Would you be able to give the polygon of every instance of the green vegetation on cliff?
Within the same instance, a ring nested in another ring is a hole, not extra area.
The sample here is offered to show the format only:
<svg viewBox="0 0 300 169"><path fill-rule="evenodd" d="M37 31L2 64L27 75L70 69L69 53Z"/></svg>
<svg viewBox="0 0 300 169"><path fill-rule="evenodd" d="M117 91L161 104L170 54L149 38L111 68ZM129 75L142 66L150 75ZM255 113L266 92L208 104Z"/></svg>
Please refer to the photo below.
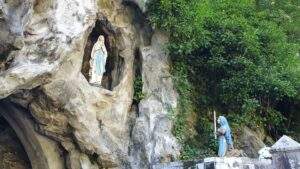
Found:
<svg viewBox="0 0 300 169"><path fill-rule="evenodd" d="M149 5L151 21L153 25L170 33L170 43L168 47L173 61L173 71L174 81L180 96L178 109L179 113L175 121L174 133L183 145L182 159L186 159L208 155L213 155L216 145L213 139L209 111L214 109L228 116L235 131L241 125L246 125L253 128L258 127L264 128L273 138L288 132L287 122L296 112L291 107L299 105L300 71L299 47L300 41L300 25L299 21L300 9L298 1L288 0L224 0L220 1L210 0L153 0ZM193 121L196 133L192 134L190 130L189 116L196 116Z"/></svg>

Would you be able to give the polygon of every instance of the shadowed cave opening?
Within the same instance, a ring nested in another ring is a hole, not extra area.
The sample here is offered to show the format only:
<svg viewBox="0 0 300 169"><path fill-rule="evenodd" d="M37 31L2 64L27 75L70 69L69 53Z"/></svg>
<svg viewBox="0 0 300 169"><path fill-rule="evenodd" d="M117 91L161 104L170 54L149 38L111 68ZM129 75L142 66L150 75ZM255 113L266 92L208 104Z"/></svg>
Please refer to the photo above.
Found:
<svg viewBox="0 0 300 169"><path fill-rule="evenodd" d="M114 34L112 28L110 28L107 22L108 21L104 19L102 20L97 20L95 24L95 26L92 31L88 37L85 48L81 72L89 82L90 78L89 72L91 68L90 62L92 50L99 37L100 36L104 36L105 40L104 42L108 55L106 62L105 69L105 71L103 75L101 83L101 87L102 87L106 89L111 90L119 84L122 77L122 73L124 69L124 60L123 58L119 56L118 49L116 45L116 39Z"/></svg>
<svg viewBox="0 0 300 169"><path fill-rule="evenodd" d="M8 57L11 52L18 49L11 45L0 44L0 72L2 72L8 69L12 62L12 58L10 58Z"/></svg>
<svg viewBox="0 0 300 169"><path fill-rule="evenodd" d="M11 127L5 119L0 115L0 168L3 169L30 169L32 168L27 154L25 151L23 146L12 127Z"/></svg>

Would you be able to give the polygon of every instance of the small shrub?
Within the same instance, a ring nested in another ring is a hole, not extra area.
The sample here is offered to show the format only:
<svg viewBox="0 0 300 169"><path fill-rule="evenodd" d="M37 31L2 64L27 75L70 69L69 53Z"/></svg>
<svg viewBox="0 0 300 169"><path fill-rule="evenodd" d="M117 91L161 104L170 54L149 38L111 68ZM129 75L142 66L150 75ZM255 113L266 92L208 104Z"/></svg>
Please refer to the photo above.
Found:
<svg viewBox="0 0 300 169"><path fill-rule="evenodd" d="M143 92L142 93L143 83L142 78L143 77L139 76L135 78L134 83L134 93L133 100L135 103L139 103L145 96Z"/></svg>

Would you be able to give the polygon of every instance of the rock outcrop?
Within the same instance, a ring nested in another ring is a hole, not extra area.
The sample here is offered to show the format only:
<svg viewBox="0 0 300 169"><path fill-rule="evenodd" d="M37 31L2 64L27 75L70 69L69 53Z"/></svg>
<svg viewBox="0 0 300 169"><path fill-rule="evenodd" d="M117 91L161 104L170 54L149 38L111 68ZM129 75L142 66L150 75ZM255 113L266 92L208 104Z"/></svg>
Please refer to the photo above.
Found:
<svg viewBox="0 0 300 169"><path fill-rule="evenodd" d="M14 131L22 144L26 152L28 157L31 162L32 169L38 169L42 168L47 169L64 169L64 161L61 157L61 154L59 149L59 145L54 141L38 133L34 129L34 124L28 113L22 109L13 104L8 103L3 101L0 105L0 114L7 122Z"/></svg>
<svg viewBox="0 0 300 169"><path fill-rule="evenodd" d="M0 55L0 99L5 99L5 103L14 102L28 110L27 114L32 120L31 125L35 127L35 132L52 141L59 146L64 164L63 168L75 169L114 168L148 168L150 164L175 160L179 154L179 146L171 133L172 123L168 116L169 109L176 109L177 96L174 90L169 72L167 53L161 47L166 42L164 34L155 33L151 41L152 31L139 11L125 4L120 0L53 0L49 1L31 0L12 0L6 1L0 0ZM84 73L89 67L88 63L92 45L99 36L103 36L108 53L107 64L107 71L103 76L102 87L92 86ZM134 109L133 98L133 84L135 76L135 67L134 63L140 49L142 61L143 92L148 96L140 102L138 109ZM25 138L30 136L22 133ZM50 146L49 150L55 148Z"/></svg>
<svg viewBox="0 0 300 169"><path fill-rule="evenodd" d="M175 137L171 135L172 123L170 116L173 110L175 110L177 105L177 93L174 91L171 76L169 72L170 69L169 64L168 55L164 47L167 40L166 36L158 32L153 35L151 46L143 47L140 48L142 64L142 69L143 93L145 97L139 104L139 110L132 133L133 143L133 161L135 161L133 168L145 168L145 164L139 163L144 161L138 158L142 157L146 158L148 163L151 164L162 162L171 161L175 159L179 156L179 146L176 141Z"/></svg>
<svg viewBox="0 0 300 169"><path fill-rule="evenodd" d="M147 4L151 1L149 0L124 0L124 2L128 2L133 3L139 7L139 8L142 12L146 12L147 10Z"/></svg>
<svg viewBox="0 0 300 169"><path fill-rule="evenodd" d="M258 134L247 127L243 127L241 133L242 133L239 139L240 149L242 149L245 154L249 157L254 158L258 158L259 154L258 153L260 149L266 146L262 140L264 140Z"/></svg>
<svg viewBox="0 0 300 169"><path fill-rule="evenodd" d="M54 75L61 64L70 58L70 55L80 57L82 54L82 49L87 36L94 23L96 16L97 6L93 0L55 1L38 1L28 0L22 1L16 0L6 1L2 0L1 3L1 28L1 46L6 50L1 55L9 53L7 56L1 56L11 61L5 71L1 71L0 82L0 98L3 98L21 89L29 89L46 83L50 78L49 76Z"/></svg>

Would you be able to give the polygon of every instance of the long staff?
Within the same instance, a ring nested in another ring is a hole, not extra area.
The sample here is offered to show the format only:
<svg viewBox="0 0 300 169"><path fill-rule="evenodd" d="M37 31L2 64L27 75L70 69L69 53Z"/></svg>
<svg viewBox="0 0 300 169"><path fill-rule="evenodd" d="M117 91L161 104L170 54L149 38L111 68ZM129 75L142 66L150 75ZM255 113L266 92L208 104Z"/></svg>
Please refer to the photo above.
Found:
<svg viewBox="0 0 300 169"><path fill-rule="evenodd" d="M217 138L217 132L216 134L217 129L216 118L216 112L214 109L213 113L214 117L214 136L216 140Z"/></svg>

